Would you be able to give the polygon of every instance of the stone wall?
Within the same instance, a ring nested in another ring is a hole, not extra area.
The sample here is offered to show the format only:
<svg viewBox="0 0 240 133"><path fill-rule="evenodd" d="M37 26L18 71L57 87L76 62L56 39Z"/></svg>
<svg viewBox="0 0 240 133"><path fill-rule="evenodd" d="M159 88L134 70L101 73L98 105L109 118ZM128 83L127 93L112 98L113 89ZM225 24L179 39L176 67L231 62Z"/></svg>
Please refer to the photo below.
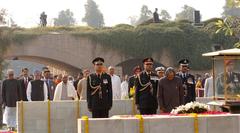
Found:
<svg viewBox="0 0 240 133"><path fill-rule="evenodd" d="M62 69L69 71L73 71L77 69L87 69L85 68L92 69L92 59L99 56L105 58L105 63L108 67L110 65L114 66L132 57L127 57L123 54L118 51L112 49L108 49L104 47L100 44L94 42L90 39L86 37L75 37L71 35L67 34L46 34L35 38L35 39L23 41L21 44L16 43L12 43L7 49L4 55L4 59L12 59L16 57L20 60L26 60L36 62L57 68Z"/></svg>

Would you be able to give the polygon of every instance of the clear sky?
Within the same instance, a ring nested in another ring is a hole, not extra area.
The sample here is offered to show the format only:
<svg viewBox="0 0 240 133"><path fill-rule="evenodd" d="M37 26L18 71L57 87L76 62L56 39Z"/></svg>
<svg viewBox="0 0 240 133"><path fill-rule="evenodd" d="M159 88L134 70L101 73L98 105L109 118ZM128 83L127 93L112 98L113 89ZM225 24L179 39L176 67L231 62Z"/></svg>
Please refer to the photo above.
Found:
<svg viewBox="0 0 240 133"><path fill-rule="evenodd" d="M112 26L121 23L130 23L129 16L139 16L141 7L144 4L148 6L153 12L156 7L160 10L163 9L167 10L174 19L176 14L176 13L180 12L185 4L193 7L201 12L202 16L202 21L214 17L220 17L223 11L223 7L225 3L225 0L95 0L104 16L106 26ZM69 9L73 12L76 19L78 25L85 25L81 21L85 14L84 4L85 4L87 0L0 0L0 8L4 8L7 9L9 14L17 24L23 27L32 27L36 26L39 22L39 17L41 12L45 11L48 16L48 22L53 24L53 18L57 17L59 11Z"/></svg>

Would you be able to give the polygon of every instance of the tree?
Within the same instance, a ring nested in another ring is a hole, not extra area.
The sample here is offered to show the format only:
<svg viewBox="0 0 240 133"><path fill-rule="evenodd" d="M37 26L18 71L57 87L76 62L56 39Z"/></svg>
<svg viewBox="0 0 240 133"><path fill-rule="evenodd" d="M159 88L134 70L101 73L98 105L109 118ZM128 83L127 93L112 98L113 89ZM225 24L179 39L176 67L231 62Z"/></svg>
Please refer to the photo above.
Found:
<svg viewBox="0 0 240 133"><path fill-rule="evenodd" d="M159 15L163 21L169 21L171 18L170 14L166 11L168 10L161 10L160 14Z"/></svg>
<svg viewBox="0 0 240 133"><path fill-rule="evenodd" d="M238 42L234 44L234 47L240 48L240 40L239 42L240 38L240 18L236 17L229 16L227 17L223 20L219 20L215 23L216 29L217 27L216 33L222 32L222 30L225 34L225 36L232 36L238 38Z"/></svg>
<svg viewBox="0 0 240 133"><path fill-rule="evenodd" d="M134 26L135 26L138 20L138 18L137 20L138 16L131 16L127 18L130 20L130 24Z"/></svg>
<svg viewBox="0 0 240 133"><path fill-rule="evenodd" d="M183 10L184 11L179 12L181 13L176 14L176 16L175 20L178 21L184 20L188 20L192 22L194 21L194 13L195 9L194 8L187 5L184 5Z"/></svg>
<svg viewBox="0 0 240 133"><path fill-rule="evenodd" d="M240 0L226 0L226 6L231 7L240 7Z"/></svg>
<svg viewBox="0 0 240 133"><path fill-rule="evenodd" d="M6 24L6 22L5 18L7 15L7 10L5 9L0 9L0 24Z"/></svg>
<svg viewBox="0 0 240 133"><path fill-rule="evenodd" d="M224 12L223 11L222 15L225 19L227 16L240 17L240 7L238 2L234 0L226 0L226 3L224 7L223 6Z"/></svg>
<svg viewBox="0 0 240 133"><path fill-rule="evenodd" d="M148 6L144 5L143 5L141 9L141 13L139 18L137 22L135 23L138 25L152 18L152 13L148 8Z"/></svg>
<svg viewBox="0 0 240 133"><path fill-rule="evenodd" d="M73 16L74 16L73 12L70 11L70 9L66 9L68 10L63 11L65 10L60 11L57 19L56 17L54 20L54 25L57 26L71 26L75 24L75 20Z"/></svg>
<svg viewBox="0 0 240 133"><path fill-rule="evenodd" d="M87 23L88 25L89 26L97 28L103 27L104 25L104 19L103 15L99 9L98 10L98 5L92 0L87 0L87 4L85 6L86 13L84 19L83 17L82 21Z"/></svg>

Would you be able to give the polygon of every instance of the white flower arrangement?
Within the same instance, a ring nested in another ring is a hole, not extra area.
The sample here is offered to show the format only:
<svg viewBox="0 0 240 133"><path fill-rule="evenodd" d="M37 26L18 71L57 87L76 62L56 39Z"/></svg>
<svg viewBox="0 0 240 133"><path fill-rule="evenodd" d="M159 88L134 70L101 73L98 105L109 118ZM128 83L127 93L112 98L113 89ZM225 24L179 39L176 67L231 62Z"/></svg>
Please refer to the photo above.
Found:
<svg viewBox="0 0 240 133"><path fill-rule="evenodd" d="M172 114L176 114L174 115L179 114L183 114L198 113L204 113L210 111L210 107L207 105L202 103L196 102L192 102L188 103L186 105L182 105L178 107L177 108L172 110L171 113Z"/></svg>

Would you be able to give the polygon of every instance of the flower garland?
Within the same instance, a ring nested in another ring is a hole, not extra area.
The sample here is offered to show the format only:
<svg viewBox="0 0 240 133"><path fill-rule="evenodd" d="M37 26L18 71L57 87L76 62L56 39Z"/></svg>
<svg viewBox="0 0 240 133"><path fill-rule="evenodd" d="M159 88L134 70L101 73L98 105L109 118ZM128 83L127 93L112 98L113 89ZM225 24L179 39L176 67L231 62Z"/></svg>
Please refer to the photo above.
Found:
<svg viewBox="0 0 240 133"><path fill-rule="evenodd" d="M187 105L182 105L178 107L177 108L172 110L170 114L176 115L179 114L188 114L195 113L199 114L208 112L210 111L210 107L207 105L202 103L196 102L191 102L189 103L185 104Z"/></svg>

